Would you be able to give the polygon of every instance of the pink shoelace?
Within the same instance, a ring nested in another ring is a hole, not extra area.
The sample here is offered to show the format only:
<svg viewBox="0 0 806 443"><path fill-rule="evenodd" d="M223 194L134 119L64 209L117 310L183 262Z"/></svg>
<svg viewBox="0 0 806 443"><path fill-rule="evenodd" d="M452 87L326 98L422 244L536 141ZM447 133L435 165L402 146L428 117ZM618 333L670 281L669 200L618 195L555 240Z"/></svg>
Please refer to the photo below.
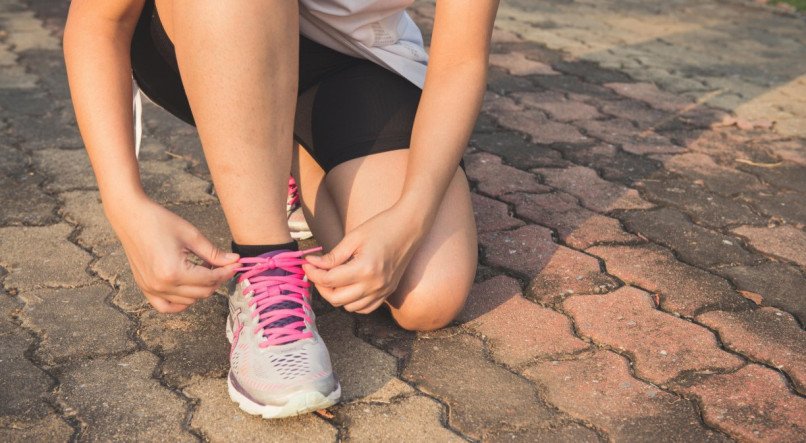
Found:
<svg viewBox="0 0 806 443"><path fill-rule="evenodd" d="M236 270L243 273L238 277L238 282L248 279L250 284L241 292L245 296L252 291L253 295L248 305L255 308L251 317L259 316L259 321L252 333L258 333L262 328L265 340L260 343L261 348L288 343L314 336L305 326L313 321L305 312L310 309L309 283L304 280L304 272L300 266L307 261L302 256L323 249L319 247L301 251L282 252L270 257L252 257L242 258L238 261L244 265ZM284 271L284 275L272 275L267 272L278 269Z"/></svg>
<svg viewBox="0 0 806 443"><path fill-rule="evenodd" d="M287 206L290 208L294 208L299 201L300 197L298 191L298 186L293 176L290 176L288 184L288 193Z"/></svg>

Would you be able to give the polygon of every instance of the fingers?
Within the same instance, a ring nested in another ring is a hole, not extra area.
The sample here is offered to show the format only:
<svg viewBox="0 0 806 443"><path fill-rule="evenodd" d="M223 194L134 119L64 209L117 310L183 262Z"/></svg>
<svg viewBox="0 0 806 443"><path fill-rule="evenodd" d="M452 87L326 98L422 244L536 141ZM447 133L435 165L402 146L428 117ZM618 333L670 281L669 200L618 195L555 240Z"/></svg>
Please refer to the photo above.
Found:
<svg viewBox="0 0 806 443"><path fill-rule="evenodd" d="M206 262L216 267L220 267L236 263L239 258L238 254L232 253L226 253L214 245L197 229L192 229L184 240L191 251Z"/></svg>
<svg viewBox="0 0 806 443"><path fill-rule="evenodd" d="M177 313L182 311L188 308L190 304L181 304L173 303L164 299L160 297L148 294L144 294L150 305L156 310L161 313Z"/></svg>
<svg viewBox="0 0 806 443"><path fill-rule="evenodd" d="M217 288L227 280L233 277L237 268L241 266L238 263L226 265L221 267L211 269L203 266L199 266L188 263L191 265L183 271L176 280L175 283L182 286L196 286Z"/></svg>
<svg viewBox="0 0 806 443"><path fill-rule="evenodd" d="M306 260L311 264L322 269L331 269L348 261L354 254L357 244L349 234L329 252L321 256L310 255L306 256Z"/></svg>
<svg viewBox="0 0 806 443"><path fill-rule="evenodd" d="M362 306L358 304L359 302L349 305L345 306L345 309L349 311L361 314L369 314L377 309L385 302L385 298L380 298L375 300L368 304Z"/></svg>
<svg viewBox="0 0 806 443"><path fill-rule="evenodd" d="M366 279L366 272L362 272L363 266L355 261L350 261L345 264L337 266L329 270L322 269L309 264L304 264L303 268L309 280L318 286L322 286L332 288L347 286Z"/></svg>

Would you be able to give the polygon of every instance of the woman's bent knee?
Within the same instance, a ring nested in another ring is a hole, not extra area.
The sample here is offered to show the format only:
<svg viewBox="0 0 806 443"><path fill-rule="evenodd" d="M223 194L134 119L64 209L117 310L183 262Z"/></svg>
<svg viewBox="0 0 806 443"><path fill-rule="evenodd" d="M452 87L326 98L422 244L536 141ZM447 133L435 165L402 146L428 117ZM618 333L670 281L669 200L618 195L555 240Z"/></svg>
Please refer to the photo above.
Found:
<svg viewBox="0 0 806 443"><path fill-rule="evenodd" d="M429 290L417 289L401 295L393 300L391 308L392 315L397 324L402 328L410 331L425 332L440 329L449 325L458 315L464 306L469 290L469 285L459 284L460 288Z"/></svg>

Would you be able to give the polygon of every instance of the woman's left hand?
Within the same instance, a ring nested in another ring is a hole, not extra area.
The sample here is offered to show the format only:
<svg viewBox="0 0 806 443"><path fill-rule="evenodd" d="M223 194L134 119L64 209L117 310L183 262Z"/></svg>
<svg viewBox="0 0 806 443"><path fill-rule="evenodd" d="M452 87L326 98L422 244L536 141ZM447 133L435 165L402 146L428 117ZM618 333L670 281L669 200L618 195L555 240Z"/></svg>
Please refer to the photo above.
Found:
<svg viewBox="0 0 806 443"><path fill-rule="evenodd" d="M303 267L309 280L314 283L320 294L335 307L344 307L347 311L367 314L377 309L396 288L423 235L421 228L411 222L410 213L396 205L389 209L380 213L349 232L333 250L322 256L309 256Z"/></svg>

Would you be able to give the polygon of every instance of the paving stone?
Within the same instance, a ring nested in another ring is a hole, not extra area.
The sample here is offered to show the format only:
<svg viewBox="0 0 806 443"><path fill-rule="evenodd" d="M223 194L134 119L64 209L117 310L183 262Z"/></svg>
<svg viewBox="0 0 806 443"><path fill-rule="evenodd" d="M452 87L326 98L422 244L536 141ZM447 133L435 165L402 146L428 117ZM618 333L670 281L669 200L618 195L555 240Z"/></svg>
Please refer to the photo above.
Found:
<svg viewBox="0 0 806 443"><path fill-rule="evenodd" d="M528 135L533 143L542 144L567 143L573 144L586 142L590 140L580 133L578 129L571 125L564 123L558 123L547 119L540 111L531 110L517 111L503 112L496 115L497 120L500 125L510 129L518 131Z"/></svg>
<svg viewBox="0 0 806 443"><path fill-rule="evenodd" d="M673 112L678 112L690 107L692 103L678 95L665 92L657 88L654 84L646 83L609 83L605 85L615 91L619 94L629 98L642 101L657 109Z"/></svg>
<svg viewBox="0 0 806 443"><path fill-rule="evenodd" d="M43 225L53 223L57 220L55 215L58 203L54 198L44 193L39 186L42 181L41 177L33 174L16 179L0 175L0 199L3 203L0 207L0 225ZM18 198L23 195L26 198Z"/></svg>
<svg viewBox="0 0 806 443"><path fill-rule="evenodd" d="M95 178L92 171L87 154L84 150L45 149L33 152L34 166L50 178L44 189L53 192L61 192L82 189L97 189Z"/></svg>
<svg viewBox="0 0 806 443"><path fill-rule="evenodd" d="M745 163L740 163L738 168L751 173L759 177L763 180L777 187L794 190L800 193L806 193L806 166L784 163L777 167L767 167L750 165Z"/></svg>
<svg viewBox="0 0 806 443"><path fill-rule="evenodd" d="M783 377L779 373L755 364L750 364L733 373L712 375L681 386L680 390L699 399L705 422L724 431L736 439L746 441L800 441L806 433L806 399L797 396L790 392Z"/></svg>
<svg viewBox="0 0 806 443"><path fill-rule="evenodd" d="M555 167L564 166L568 164L558 151L531 143L515 132L508 131L480 134L475 132L471 139L471 144L481 150L495 154L503 158L507 164L522 169L528 169L536 167Z"/></svg>
<svg viewBox="0 0 806 443"><path fill-rule="evenodd" d="M529 59L522 53L514 51L506 53L492 53L489 57L490 64L504 69L513 75L521 76L530 75L559 75L550 66L540 62Z"/></svg>
<svg viewBox="0 0 806 443"><path fill-rule="evenodd" d="M76 286L90 283L92 279L85 271L91 259L89 254L67 241L73 229L64 223L42 227L10 227L0 228L0 264L9 272L4 285L22 290L46 286ZM41 251L47 251L47 255L43 257Z"/></svg>
<svg viewBox="0 0 806 443"><path fill-rule="evenodd" d="M83 143L76 127L71 125L60 114L48 113L44 115L14 115L9 121L13 135L24 141L22 147L27 150L44 150L62 148L73 150L83 147Z"/></svg>
<svg viewBox="0 0 806 443"><path fill-rule="evenodd" d="M716 339L710 331L697 325L657 310L650 293L631 287L623 287L609 294L593 296L576 296L567 298L563 304L564 309L574 318L577 331L597 343L606 345L626 352L632 356L636 375L655 384L663 385L684 372L695 372L736 369L743 364L743 360L720 349Z"/></svg>
<svg viewBox="0 0 806 443"><path fill-rule="evenodd" d="M504 441L520 443L543 442L572 443L583 442L596 442L603 441L595 432L578 424L573 424L555 425L550 428L536 428L514 431L504 431L492 434L488 441Z"/></svg>
<svg viewBox="0 0 806 443"><path fill-rule="evenodd" d="M628 120L588 120L577 122L577 126L584 130L586 135L605 142L621 146L624 151L637 155L652 154L675 154L684 151L682 147L672 144L669 139L648 129L641 130Z"/></svg>
<svg viewBox="0 0 806 443"><path fill-rule="evenodd" d="M510 215L506 204L472 192L471 199L478 232L481 233L494 231L505 230L524 225L524 222L515 218Z"/></svg>
<svg viewBox="0 0 806 443"><path fill-rule="evenodd" d="M629 76L616 70L606 69L602 68L599 64L584 60L575 60L571 61L563 60L551 64L555 69L565 73L580 77L590 82L600 84L604 83L627 82L631 79Z"/></svg>
<svg viewBox="0 0 806 443"><path fill-rule="evenodd" d="M648 157L635 155L620 150L613 146L600 144L591 146L577 146L566 148L561 148L566 158L579 165L588 167L597 170L605 180L617 182L630 186L648 177L654 176L660 167L660 163Z"/></svg>
<svg viewBox="0 0 806 443"><path fill-rule="evenodd" d="M165 441L195 441L195 437L183 429L187 405L175 394L162 386L152 375L159 360L154 355L146 352L138 352L127 356L82 360L65 370L61 380L60 399L76 413L87 426L81 438L87 441Z"/></svg>
<svg viewBox="0 0 806 443"><path fill-rule="evenodd" d="M478 439L500 427L522 427L551 421L555 414L541 403L532 386L521 378L502 368L489 362L484 358L482 342L467 335L456 335L442 339L419 339L413 345L412 355L405 365L402 375L404 379L416 384L423 391L448 404L448 423L455 429L472 438ZM490 398L496 398L495 407L490 407Z"/></svg>
<svg viewBox="0 0 806 443"><path fill-rule="evenodd" d="M542 168L534 170L545 178L547 184L579 198L584 206L595 211L607 212L617 209L646 209L654 206L643 200L636 191L601 179L593 169L581 166L576 166L563 169Z"/></svg>
<svg viewBox="0 0 806 443"><path fill-rule="evenodd" d="M751 303L735 292L725 280L702 270L679 262L667 249L654 245L641 245L637 246L595 246L586 251L604 260L608 273L617 277L626 283L660 294L660 307L665 311L691 318L707 310L719 309L729 311L741 310L751 308Z"/></svg>
<svg viewBox="0 0 806 443"><path fill-rule="evenodd" d="M760 189L761 185L756 178L751 175L734 169L719 165L709 156L697 153L688 153L669 157L664 163L666 168L671 171L682 175L692 180L700 181L708 188L717 193L728 196L743 192L750 192Z"/></svg>
<svg viewBox="0 0 806 443"><path fill-rule="evenodd" d="M503 96L490 91L487 91L484 96L481 111L491 115L498 115L502 113L522 111L523 107L513 99L507 96Z"/></svg>
<svg viewBox="0 0 806 443"><path fill-rule="evenodd" d="M664 178L644 180L637 185L647 199L660 204L676 206L690 216L696 223L718 228L739 224L761 224L767 222L764 218L756 214L746 205L739 201L710 192L702 186L695 185L691 181L664 177Z"/></svg>
<svg viewBox="0 0 806 443"><path fill-rule="evenodd" d="M534 85L530 80L525 77L511 75L501 68L492 67L488 70L487 87L488 89L502 95L506 95L512 92L534 90Z"/></svg>
<svg viewBox="0 0 806 443"><path fill-rule="evenodd" d="M74 431L65 421L53 414L50 414L39 420L24 422L16 422L12 423L7 427L0 427L0 440L9 443L65 441L69 441Z"/></svg>
<svg viewBox="0 0 806 443"><path fill-rule="evenodd" d="M579 101L565 99L561 94L554 92L558 97L552 97L547 93L535 93L523 92L512 94L520 102L531 108L538 109L549 115L552 119L564 122L599 118L601 116L595 107Z"/></svg>
<svg viewBox="0 0 806 443"><path fill-rule="evenodd" d="M393 397L413 391L397 378L397 360L391 355L370 345L357 337L353 333L355 323L352 316L340 311L334 311L318 318L317 323L322 337L328 345L333 365L342 387L341 402L362 401L376 401L389 402Z"/></svg>
<svg viewBox="0 0 806 443"><path fill-rule="evenodd" d="M733 232L747 238L751 245L763 253L774 255L794 262L806 269L806 235L803 231L789 225L784 225L771 228L762 227L742 226L733 230Z"/></svg>
<svg viewBox="0 0 806 443"><path fill-rule="evenodd" d="M608 101L602 107L602 112L618 118L630 121L636 124L639 128L644 129L653 128L661 124L668 119L673 118L674 114L672 114L652 108L639 101L631 100L619 100L615 101Z"/></svg>
<svg viewBox="0 0 806 443"><path fill-rule="evenodd" d="M470 329L486 337L489 348L494 359L511 367L518 366L534 358L572 353L587 348L587 344L574 336L570 321L564 315L531 302L522 297L519 283L510 277L498 276L473 286L466 305L457 319Z"/></svg>
<svg viewBox="0 0 806 443"><path fill-rule="evenodd" d="M776 219L790 224L801 225L806 225L806 205L803 204L803 194L799 192L784 192L773 193L761 192L739 196L741 199L751 204L765 214Z"/></svg>
<svg viewBox="0 0 806 443"><path fill-rule="evenodd" d="M129 265L128 260L121 246L108 254L103 256L92 264L91 270L99 275L98 276L114 285L116 289L116 293L112 298L112 303L128 313L134 313L150 307L139 288L136 284Z"/></svg>
<svg viewBox="0 0 806 443"><path fill-rule="evenodd" d="M60 194L60 198L65 202L62 211L63 216L70 222L79 226L81 230L76 238L78 243L83 247L92 249L95 254L105 255L119 248L119 242L114 231L104 215L103 209L98 191L71 191Z"/></svg>
<svg viewBox="0 0 806 443"><path fill-rule="evenodd" d="M193 376L202 376L219 377L225 375L229 367L228 357L230 348L225 335L225 324L228 311L226 300L217 295L194 304L183 312L176 314L161 314L152 309L146 310L141 316L138 334L147 347L162 357L161 377L172 386L184 386Z"/></svg>
<svg viewBox="0 0 806 443"><path fill-rule="evenodd" d="M586 95L601 98L606 98L610 99L618 97L617 95L607 88L591 83L586 82L571 76L533 76L532 79L538 86L551 90L561 91L567 93L573 93L581 95Z"/></svg>
<svg viewBox="0 0 806 443"><path fill-rule="evenodd" d="M806 279L797 269L785 264L772 262L754 266L742 266L720 269L720 273L726 276L741 290L757 293L762 296L761 305L777 307L791 313L797 317L802 325L806 325L806 291L802 290L806 287Z"/></svg>
<svg viewBox="0 0 806 443"><path fill-rule="evenodd" d="M628 362L623 358L609 351L597 351L577 357L573 360L541 362L525 371L524 375L538 384L549 402L573 417L589 423L606 432L610 438L619 441L720 441L719 435L703 427L692 404L631 376Z"/></svg>
<svg viewBox="0 0 806 443"><path fill-rule="evenodd" d="M774 308L763 307L755 310L735 313L716 311L709 312L697 317L699 322L717 331L722 342L726 347L751 358L771 365L787 373L793 381L796 389L802 394L806 394L806 333L792 315Z"/></svg>
<svg viewBox="0 0 806 443"><path fill-rule="evenodd" d="M337 431L325 421L313 414L282 419L266 420L243 412L228 396L226 379L197 378L183 390L187 395L200 401L194 409L190 425L194 429L198 429L210 442L249 441L264 441L268 442L295 441L332 442L336 441Z"/></svg>
<svg viewBox="0 0 806 443"><path fill-rule="evenodd" d="M365 315L359 315L353 317L356 324L355 334L367 342L376 347L385 350L391 355L399 359L407 358L410 355L412 344L416 338L417 334L413 332L400 328L396 323L387 309L378 309L372 313Z"/></svg>
<svg viewBox="0 0 806 443"><path fill-rule="evenodd" d="M566 295L575 293L579 294L605 292L617 285L614 280L600 271L599 263L595 258L554 243L549 229L533 225L528 225L513 231L487 233L480 236L480 242L485 253L485 262L500 267L506 268L530 278L529 289L530 297L545 303L551 303Z"/></svg>
<svg viewBox="0 0 806 443"><path fill-rule="evenodd" d="M461 442L465 440L444 427L442 423L443 407L438 403L424 396L412 396L388 405L381 406L356 404L339 409L337 413L339 421L346 424L350 441L420 441Z"/></svg>
<svg viewBox="0 0 806 443"><path fill-rule="evenodd" d="M132 325L127 317L107 304L105 300L110 293L108 286L96 284L78 288L42 289L21 292L19 296L26 304L22 314L24 324L33 329L41 332L42 338L37 353L47 361L60 361L72 358L118 353L134 349L135 343L127 337ZM87 329L88 315L92 316L92 327Z"/></svg>
<svg viewBox="0 0 806 443"><path fill-rule="evenodd" d="M27 359L25 355L35 342L31 335L3 316L0 320L0 364L0 390L3 394L0 403L0 429L18 421L31 421L45 418L52 410L46 402L52 382L50 377Z"/></svg>
<svg viewBox="0 0 806 443"><path fill-rule="evenodd" d="M801 165L806 165L806 149L804 149L804 142L800 139L783 139L763 140L764 146L784 161Z"/></svg>
<svg viewBox="0 0 806 443"><path fill-rule="evenodd" d="M594 244L601 243L627 243L641 241L638 237L628 233L623 230L618 220L595 213L578 205L576 197L560 192L534 195L518 193L507 195L503 199L515 205L517 215L535 223L557 230L560 239L570 246L580 249L585 249Z"/></svg>
<svg viewBox="0 0 806 443"><path fill-rule="evenodd" d="M684 214L672 208L662 208L650 211L634 211L626 213L620 216L628 230L642 235L654 242L668 247L677 253L682 260L699 267L708 268L723 264L753 264L760 261L760 257L750 253L741 247L740 243L737 239L696 225L690 222Z"/></svg>
<svg viewBox="0 0 806 443"><path fill-rule="evenodd" d="M497 197L507 193L516 192L525 192L534 193L547 192L551 189L539 183L536 176L510 166L503 165L500 158L491 154L481 152L466 156L466 172L469 179L478 183L477 187L479 191L490 196Z"/></svg>

